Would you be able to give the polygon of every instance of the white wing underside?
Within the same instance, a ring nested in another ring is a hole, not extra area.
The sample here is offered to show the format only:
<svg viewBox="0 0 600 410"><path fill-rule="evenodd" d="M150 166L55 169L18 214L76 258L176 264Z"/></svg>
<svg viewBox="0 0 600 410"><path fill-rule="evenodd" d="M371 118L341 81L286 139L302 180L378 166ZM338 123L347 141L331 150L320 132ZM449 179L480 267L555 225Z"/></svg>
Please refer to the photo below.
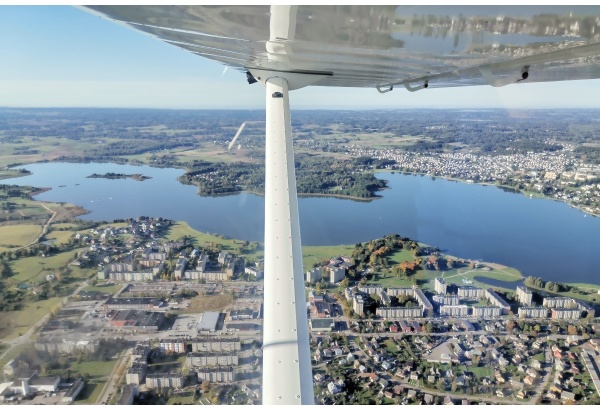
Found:
<svg viewBox="0 0 600 410"><path fill-rule="evenodd" d="M502 85L517 81L523 66L530 66L528 82L537 82L600 78L600 6L298 6L295 21L295 35L270 38L270 6L181 6L87 6L98 14L126 25L196 54L244 71L250 68L286 71L319 72L329 74L313 85L349 87L373 87L404 83L412 90L427 80L430 88L475 85Z"/></svg>

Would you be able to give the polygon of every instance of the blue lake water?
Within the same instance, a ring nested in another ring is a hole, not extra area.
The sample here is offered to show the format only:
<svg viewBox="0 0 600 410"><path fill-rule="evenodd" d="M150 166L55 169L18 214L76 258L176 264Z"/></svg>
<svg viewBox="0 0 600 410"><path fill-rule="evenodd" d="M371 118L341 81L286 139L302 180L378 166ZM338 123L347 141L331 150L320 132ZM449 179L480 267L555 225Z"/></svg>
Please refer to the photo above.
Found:
<svg viewBox="0 0 600 410"><path fill-rule="evenodd" d="M335 198L317 197L300 198L299 205L303 245L352 244L395 233L435 246L450 254L460 257L501 263L519 269L526 276L531 275L562 282L582 282L600 284L600 267L595 259L600 253L600 218L588 216L564 203L527 197L503 191L495 187L468 184L423 176L381 173L377 177L388 180L390 189L381 192L382 198L371 202L360 202ZM220 197L202 197L196 194L196 187L183 185L176 180L183 170L100 163L75 164L65 163L28 164L31 175L2 182L53 188L37 196L38 200L67 202L82 206L91 211L83 219L108 220L146 215L186 221L197 230L253 241L263 241L264 211L264 197L245 193ZM102 174L107 172L128 174L141 173L153 178L142 182L126 179L111 180L85 178L93 173Z"/></svg>

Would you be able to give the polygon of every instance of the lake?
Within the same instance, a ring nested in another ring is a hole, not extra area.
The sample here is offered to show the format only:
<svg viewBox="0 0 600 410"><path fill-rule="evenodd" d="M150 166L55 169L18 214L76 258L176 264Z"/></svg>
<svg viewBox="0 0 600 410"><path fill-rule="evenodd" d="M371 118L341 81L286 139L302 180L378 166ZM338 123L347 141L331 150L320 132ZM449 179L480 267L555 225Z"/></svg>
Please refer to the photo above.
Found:
<svg viewBox="0 0 600 410"><path fill-rule="evenodd" d="M447 253L458 257L495 262L517 268L525 275L539 276L546 280L600 284L600 268L595 258L600 252L600 220L560 202L530 198L492 187L415 175L377 173L378 177L389 181L389 189L380 192L381 199L365 202L323 197L305 197L299 199L302 240L304 245L354 244L394 233L438 247ZM2 181L6 184L18 184L53 188L35 197L39 200L74 203L91 211L84 219L109 221L126 217L153 216L186 221L197 230L253 241L263 241L264 211L264 197L246 193L217 197L202 197L196 194L196 187L180 184L176 179L183 170L100 163L45 163L26 165L33 175ZM147 180L115 179L85 178L93 173L104 174L108 172L127 174L139 173L153 177Z"/></svg>

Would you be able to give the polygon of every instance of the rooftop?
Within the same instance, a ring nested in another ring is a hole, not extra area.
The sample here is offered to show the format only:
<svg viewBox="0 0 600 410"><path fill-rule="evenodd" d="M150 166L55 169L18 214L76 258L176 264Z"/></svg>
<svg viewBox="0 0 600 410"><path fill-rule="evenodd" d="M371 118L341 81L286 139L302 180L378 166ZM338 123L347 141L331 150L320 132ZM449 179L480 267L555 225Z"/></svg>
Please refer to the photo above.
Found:
<svg viewBox="0 0 600 410"><path fill-rule="evenodd" d="M220 312L205 312L196 327L198 331L206 330L211 331L215 331L217 327L220 317Z"/></svg>

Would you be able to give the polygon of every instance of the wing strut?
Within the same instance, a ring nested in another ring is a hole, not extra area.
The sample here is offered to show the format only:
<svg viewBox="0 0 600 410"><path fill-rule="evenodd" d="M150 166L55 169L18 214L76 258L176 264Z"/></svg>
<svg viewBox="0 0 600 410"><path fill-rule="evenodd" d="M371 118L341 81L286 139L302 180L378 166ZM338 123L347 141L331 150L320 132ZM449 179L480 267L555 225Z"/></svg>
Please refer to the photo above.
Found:
<svg viewBox="0 0 600 410"><path fill-rule="evenodd" d="M314 404L314 399L306 306L295 170L287 80L281 77L271 77L265 81L266 91L266 147L265 204L265 257L263 357L263 404Z"/></svg>

